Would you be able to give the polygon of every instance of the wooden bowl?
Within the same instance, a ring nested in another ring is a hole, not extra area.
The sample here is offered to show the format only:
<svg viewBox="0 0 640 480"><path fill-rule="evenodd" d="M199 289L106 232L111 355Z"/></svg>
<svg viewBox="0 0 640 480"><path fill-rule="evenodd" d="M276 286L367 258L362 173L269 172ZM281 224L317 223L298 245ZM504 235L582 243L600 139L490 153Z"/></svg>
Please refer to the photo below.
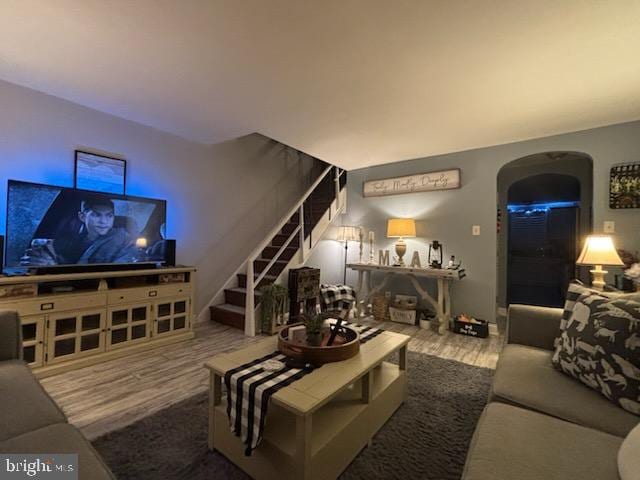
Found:
<svg viewBox="0 0 640 480"><path fill-rule="evenodd" d="M283 354L295 360L318 366L327 363L342 361L351 358L359 353L360 344L359 335L357 331L347 326L341 326L341 332L336 337L333 345L327 346L326 344L330 334L328 329L323 330L323 338L321 346L311 346L304 342L293 342L289 340L288 335L289 328L294 326L303 325L300 323L289 325L278 334L278 350Z"/></svg>

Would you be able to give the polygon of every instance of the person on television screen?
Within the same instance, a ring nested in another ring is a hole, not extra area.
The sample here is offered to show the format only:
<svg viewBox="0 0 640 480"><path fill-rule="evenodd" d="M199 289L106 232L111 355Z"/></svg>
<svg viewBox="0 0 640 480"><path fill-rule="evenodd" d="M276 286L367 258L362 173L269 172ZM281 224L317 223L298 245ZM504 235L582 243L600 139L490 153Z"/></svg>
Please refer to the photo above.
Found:
<svg viewBox="0 0 640 480"><path fill-rule="evenodd" d="M140 251L136 248L134 239L125 228L115 227L115 209L113 201L104 197L96 196L87 198L81 202L78 218L81 224L78 231L54 239L52 243L44 248L31 248L23 258L23 264L33 265L107 263L132 263L140 260Z"/></svg>

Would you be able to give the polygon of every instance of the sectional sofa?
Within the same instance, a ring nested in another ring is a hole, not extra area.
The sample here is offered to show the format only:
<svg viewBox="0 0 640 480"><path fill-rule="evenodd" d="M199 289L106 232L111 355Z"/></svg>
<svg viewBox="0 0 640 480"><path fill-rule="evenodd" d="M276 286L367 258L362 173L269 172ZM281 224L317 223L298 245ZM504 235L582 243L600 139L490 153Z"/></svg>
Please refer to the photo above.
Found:
<svg viewBox="0 0 640 480"><path fill-rule="evenodd" d="M498 361L488 405L482 414L471 442L463 476L464 480L536 479L555 480L577 479L586 480L619 480L617 459L619 450L625 436L640 422L640 418L618 407L598 393L555 369L551 362L554 339L558 333L563 309L516 305L509 308L505 346Z"/></svg>
<svg viewBox="0 0 640 480"><path fill-rule="evenodd" d="M20 320L14 311L0 311L0 454L33 454L78 454L79 479L103 480L115 478L98 454L77 428L68 423L66 416L45 391L32 373L29 367L22 361L21 334Z"/></svg>

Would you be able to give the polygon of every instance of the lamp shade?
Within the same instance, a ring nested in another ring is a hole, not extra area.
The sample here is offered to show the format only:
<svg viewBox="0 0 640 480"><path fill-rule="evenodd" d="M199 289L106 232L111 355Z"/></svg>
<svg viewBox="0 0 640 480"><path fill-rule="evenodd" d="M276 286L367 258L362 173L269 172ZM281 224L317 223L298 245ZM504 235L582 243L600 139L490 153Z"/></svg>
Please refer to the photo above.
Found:
<svg viewBox="0 0 640 480"><path fill-rule="evenodd" d="M624 264L620 258L613 244L612 238L608 236L593 235L587 237L584 247L579 257L575 263L579 265L602 265L623 266Z"/></svg>
<svg viewBox="0 0 640 480"><path fill-rule="evenodd" d="M387 237L391 238L412 237L416 237L415 219L389 219L387 227Z"/></svg>
<svg viewBox="0 0 640 480"><path fill-rule="evenodd" d="M359 241L359 235L360 227L354 226L338 226L338 235L337 240L346 242L351 241Z"/></svg>

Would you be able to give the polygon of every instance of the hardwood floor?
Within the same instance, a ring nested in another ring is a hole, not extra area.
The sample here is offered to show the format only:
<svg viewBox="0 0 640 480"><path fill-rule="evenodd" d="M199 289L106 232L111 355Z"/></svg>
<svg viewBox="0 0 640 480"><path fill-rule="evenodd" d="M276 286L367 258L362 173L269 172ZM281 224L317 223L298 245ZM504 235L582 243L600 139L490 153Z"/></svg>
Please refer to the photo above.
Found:
<svg viewBox="0 0 640 480"><path fill-rule="evenodd" d="M209 376L203 367L206 360L219 353L240 348L253 342L257 339L245 337L241 331L216 323L206 323L197 327L195 339L151 350L43 379L41 383L67 415L71 423L79 427L87 438L92 439L121 428L206 389ZM408 349L482 367L495 368L503 337L494 332L488 339L471 338L449 332L442 336L430 330L389 322L380 323L366 322L382 328L412 336Z"/></svg>

